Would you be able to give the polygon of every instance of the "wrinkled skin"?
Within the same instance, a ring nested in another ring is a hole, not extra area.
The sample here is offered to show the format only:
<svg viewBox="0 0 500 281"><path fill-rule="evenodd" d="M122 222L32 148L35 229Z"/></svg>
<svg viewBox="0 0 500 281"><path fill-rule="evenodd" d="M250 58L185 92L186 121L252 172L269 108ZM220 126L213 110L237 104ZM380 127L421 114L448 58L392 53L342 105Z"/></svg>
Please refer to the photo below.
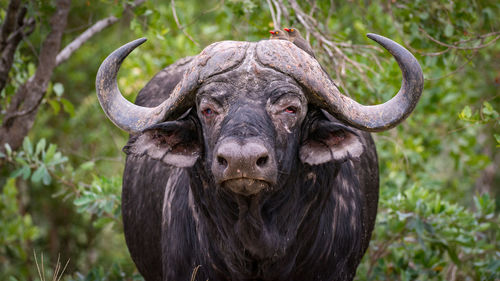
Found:
<svg viewBox="0 0 500 281"><path fill-rule="evenodd" d="M375 218L378 198L378 165L374 144L369 134L344 125L327 113L307 101L306 89L289 76L252 60L251 50L244 59L206 78L195 90L195 106L178 119L157 124L132 137L125 149L128 154L123 183L123 218L127 244L140 272L148 280L189 280L194 267L201 265L195 280L352 280L357 266L368 245ZM162 71L138 95L137 104L155 107L168 96L189 66L185 60ZM241 161L255 156L252 161Z"/></svg>

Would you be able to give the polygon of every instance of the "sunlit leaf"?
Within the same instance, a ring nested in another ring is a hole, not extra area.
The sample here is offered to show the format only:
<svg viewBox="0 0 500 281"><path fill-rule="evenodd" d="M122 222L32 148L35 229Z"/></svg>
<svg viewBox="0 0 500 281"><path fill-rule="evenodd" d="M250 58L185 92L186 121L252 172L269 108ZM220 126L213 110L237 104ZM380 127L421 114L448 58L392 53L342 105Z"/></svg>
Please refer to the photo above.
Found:
<svg viewBox="0 0 500 281"><path fill-rule="evenodd" d="M46 143L46 142L44 138L43 138L37 143L35 151L35 156L41 155L40 154L44 149L45 151Z"/></svg>
<svg viewBox="0 0 500 281"><path fill-rule="evenodd" d="M58 83L54 83L53 88L52 88L55 93L57 97L61 97L64 92L64 86L60 83L56 82Z"/></svg>
<svg viewBox="0 0 500 281"><path fill-rule="evenodd" d="M23 150L27 153L29 154L27 155L32 155L33 153L33 147L29 138L27 137L25 137L23 141Z"/></svg>
<svg viewBox="0 0 500 281"><path fill-rule="evenodd" d="M54 115L55 114L57 115L59 112L61 107L59 102L56 100L48 100L49 105L51 106L54 111Z"/></svg>
<svg viewBox="0 0 500 281"><path fill-rule="evenodd" d="M69 101L67 99L61 98L61 100L60 100L63 106L64 111L70 115L70 117L74 117L75 113L75 110L73 104Z"/></svg>
<svg viewBox="0 0 500 281"><path fill-rule="evenodd" d="M468 105L464 107L459 116L461 118L459 119L467 120L471 118L472 116L472 111L470 107L470 105L469 107Z"/></svg>

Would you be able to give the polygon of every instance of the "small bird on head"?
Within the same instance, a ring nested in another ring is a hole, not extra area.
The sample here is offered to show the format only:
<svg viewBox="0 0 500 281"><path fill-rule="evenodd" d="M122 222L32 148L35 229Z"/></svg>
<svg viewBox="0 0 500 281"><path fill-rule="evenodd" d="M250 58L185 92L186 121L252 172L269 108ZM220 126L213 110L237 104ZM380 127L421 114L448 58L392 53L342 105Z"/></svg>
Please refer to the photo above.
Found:
<svg viewBox="0 0 500 281"><path fill-rule="evenodd" d="M286 32L282 30L273 30L269 31L271 35L270 34L270 39L273 40L289 40L288 36Z"/></svg>
<svg viewBox="0 0 500 281"><path fill-rule="evenodd" d="M314 52L313 51L310 45L302 36L299 31L295 28L285 28L284 30L287 32L288 36L288 40L295 44L298 47L310 55L314 58L315 58Z"/></svg>

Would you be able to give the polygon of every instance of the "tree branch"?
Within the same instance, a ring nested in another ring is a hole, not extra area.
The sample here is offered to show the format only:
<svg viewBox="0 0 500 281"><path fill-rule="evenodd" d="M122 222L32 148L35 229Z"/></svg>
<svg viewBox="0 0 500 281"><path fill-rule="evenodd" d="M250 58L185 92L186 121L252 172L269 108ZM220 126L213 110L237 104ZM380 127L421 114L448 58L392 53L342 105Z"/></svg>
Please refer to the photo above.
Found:
<svg viewBox="0 0 500 281"><path fill-rule="evenodd" d="M282 13L280 5L275 1L277 0L272 0L272 2L273 2L276 9L276 15L277 25L278 29L281 29L281 13Z"/></svg>
<svg viewBox="0 0 500 281"><path fill-rule="evenodd" d="M32 19L24 20L28 8L20 6L20 1L16 0L11 0L7 12L0 34L0 92L5 86L8 79L8 75L13 64L15 52L20 43L25 36L30 34L34 29L34 20Z"/></svg>
<svg viewBox="0 0 500 281"><path fill-rule="evenodd" d="M21 8L21 1L19 0L11 0L9 3L0 34L0 51L2 51L4 47L4 45L9 35L15 30L16 26L16 20L18 16L19 9Z"/></svg>
<svg viewBox="0 0 500 281"><path fill-rule="evenodd" d="M278 8L279 6L279 11L280 9L283 13L283 15L287 23L290 23L290 15L288 11L288 9L283 2L283 0L273 0L273 1ZM279 18L278 20L280 20ZM276 2L277 1L279 2Z"/></svg>
<svg viewBox="0 0 500 281"><path fill-rule="evenodd" d="M100 32L106 28L112 25L118 21L118 18L114 17L115 16L111 16L104 19L100 20L86 30L70 43L57 55L56 60L56 65L59 65L64 62L78 49L87 41L96 34Z"/></svg>
<svg viewBox="0 0 500 281"><path fill-rule="evenodd" d="M39 104L44 95L51 76L56 65L56 57L61 44L62 35L66 26L68 14L70 9L70 0L57 0L57 9L50 19L51 30L43 42L39 58L38 66L34 74L27 82L20 86L13 97L7 109L7 115L12 115L19 111L29 109L29 113L18 118L4 118L0 131L0 149L2 149L7 142L15 151L22 143L22 141L33 125Z"/></svg>
<svg viewBox="0 0 500 281"><path fill-rule="evenodd" d="M281 28L278 22L274 9L273 5L270 0L267 0L267 3L269 7L269 11L270 11L273 22L274 29L279 29Z"/></svg>
<svg viewBox="0 0 500 281"><path fill-rule="evenodd" d="M42 48L39 57L38 66L34 75L18 88L11 100L5 113L0 130L0 152L3 148L5 143L9 143L13 149L17 149L22 143L22 141L33 125L39 106L44 98L48 83L55 68L66 60L87 41L99 32L117 22L118 18L111 16L97 22L81 34L63 49L59 53L63 33L65 30L67 18L69 11L70 0L57 0L57 10L50 20L51 26L51 30L43 42ZM127 4L124 9L127 11L132 9L145 2L145 0L137 0L132 4ZM12 55L14 54L17 47L17 43L12 50ZM23 35L22 28L19 34Z"/></svg>
<svg viewBox="0 0 500 281"><path fill-rule="evenodd" d="M336 83L343 89L345 94L350 95L342 82L342 78L347 74L346 69L352 69L346 66L346 64L353 66L359 73L359 77L364 81L368 88L372 88L371 83L368 83L367 72L377 73L373 69L364 64L358 62L350 58L348 55L355 54L360 54L364 56L372 56L373 51L380 51L380 47L369 45L358 45L342 42L337 42L330 38L328 33L324 32L315 15L318 9L313 2L311 9L308 14L303 10L296 0L289 0L288 2L293 13L298 22L303 26L307 39L311 35L315 38L320 48L324 49L331 67L334 69L336 76ZM282 0L278 0L282 10L285 12L287 8L284 4ZM376 61L377 65L380 65L378 58Z"/></svg>
<svg viewBox="0 0 500 281"><path fill-rule="evenodd" d="M56 66L57 66L64 62L77 50L86 42L95 35L110 26L117 22L119 19L114 16L110 16L100 20L87 29L70 43L57 55L56 62ZM125 11L133 9L145 2L145 0L135 0L134 3L125 7Z"/></svg>

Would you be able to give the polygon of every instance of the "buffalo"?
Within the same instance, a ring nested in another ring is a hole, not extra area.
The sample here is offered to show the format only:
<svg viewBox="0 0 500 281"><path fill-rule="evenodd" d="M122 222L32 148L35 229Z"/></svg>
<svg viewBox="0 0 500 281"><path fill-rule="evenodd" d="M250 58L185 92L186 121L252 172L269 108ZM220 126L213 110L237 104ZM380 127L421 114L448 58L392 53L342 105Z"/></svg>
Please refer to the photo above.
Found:
<svg viewBox="0 0 500 281"><path fill-rule="evenodd" d="M358 265L368 246L376 217L379 187L378 161L375 146L370 133L390 129L404 120L414 109L423 89L423 73L414 56L399 44L379 35L367 35L390 52L399 64L403 77L401 89L391 100L379 105L365 106L340 93L336 85L315 59L287 40L264 40L257 42L222 41L211 44L196 56L181 59L156 75L139 93L135 104L128 102L121 94L116 83L117 73L125 57L146 39L139 39L122 46L106 58L98 71L96 85L99 101L107 116L115 125L132 134L124 150L127 156L123 179L122 212L126 242L135 264L146 280L189 280L196 267L195 280L353 280Z"/></svg>

